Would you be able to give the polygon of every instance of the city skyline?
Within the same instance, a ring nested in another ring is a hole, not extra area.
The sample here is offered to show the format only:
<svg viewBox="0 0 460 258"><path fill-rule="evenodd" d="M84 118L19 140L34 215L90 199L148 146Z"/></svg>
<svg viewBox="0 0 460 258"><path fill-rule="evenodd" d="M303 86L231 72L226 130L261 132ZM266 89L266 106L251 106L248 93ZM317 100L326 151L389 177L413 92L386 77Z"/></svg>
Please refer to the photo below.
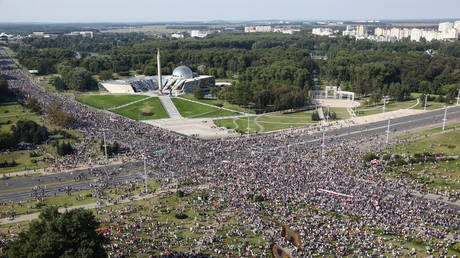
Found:
<svg viewBox="0 0 460 258"><path fill-rule="evenodd" d="M246 1L240 0L226 1L197 0L192 3L181 0L160 1L135 0L130 2L118 0L104 0L94 1L84 0L71 2L54 0L29 1L24 0L0 0L0 10L4 11L0 18L0 22L71 23L112 22L130 23L204 21L222 20L229 21L278 20L390 20L402 19L406 20L427 19L457 19L460 12L460 4L454 0L443 0L434 2L429 0L410 0L402 2L397 0L375 1L342 1L336 0L312 1L287 0L282 2L273 0L261 1ZM164 10L159 12L155 10Z"/></svg>

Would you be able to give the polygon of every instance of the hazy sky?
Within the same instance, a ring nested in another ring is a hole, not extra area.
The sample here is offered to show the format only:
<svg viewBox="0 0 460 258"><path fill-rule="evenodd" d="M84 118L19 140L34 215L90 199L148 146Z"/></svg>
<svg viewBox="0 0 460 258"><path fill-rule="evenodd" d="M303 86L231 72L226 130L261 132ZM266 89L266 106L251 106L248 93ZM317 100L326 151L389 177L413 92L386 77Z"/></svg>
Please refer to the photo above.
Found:
<svg viewBox="0 0 460 258"><path fill-rule="evenodd" d="M272 19L305 20L330 19L348 20L361 19L419 19L442 18L460 18L460 0L454 0L318 0L191 0L72 0L0 0L0 22L155 22L174 21L249 20Z"/></svg>

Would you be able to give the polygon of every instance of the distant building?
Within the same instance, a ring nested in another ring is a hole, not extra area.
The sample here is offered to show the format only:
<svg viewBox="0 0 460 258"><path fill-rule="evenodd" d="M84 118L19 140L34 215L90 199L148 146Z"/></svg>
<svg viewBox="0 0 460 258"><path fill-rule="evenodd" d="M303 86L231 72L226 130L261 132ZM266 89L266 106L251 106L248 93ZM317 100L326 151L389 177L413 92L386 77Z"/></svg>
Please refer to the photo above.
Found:
<svg viewBox="0 0 460 258"><path fill-rule="evenodd" d="M196 88L201 88L205 93L209 93L210 89L216 85L214 76L204 75L199 75L193 72L189 67L183 65L178 67L174 70L172 75L165 75L161 76L161 90L164 94L170 92L175 95L178 95L186 93L193 93ZM159 90L158 80L158 76L139 76L125 79L106 81L101 82L100 85L108 91L112 93L138 93Z"/></svg>
<svg viewBox="0 0 460 258"><path fill-rule="evenodd" d="M208 32L206 31L192 30L190 33L191 37L204 38L208 35Z"/></svg>
<svg viewBox="0 0 460 258"><path fill-rule="evenodd" d="M174 33L170 36L173 38L178 39L183 39L184 37L184 35L180 33Z"/></svg>
<svg viewBox="0 0 460 258"><path fill-rule="evenodd" d="M330 28L314 28L312 29L312 33L313 35L326 36L330 36L334 34L333 30Z"/></svg>
<svg viewBox="0 0 460 258"><path fill-rule="evenodd" d="M454 24L451 22L444 22L439 24L438 31L442 33L447 33L450 29L454 28Z"/></svg>
<svg viewBox="0 0 460 258"><path fill-rule="evenodd" d="M68 34L65 35L72 36L80 36L86 38L84 37L93 38L94 36L94 32L92 31L76 31L72 32Z"/></svg>
<svg viewBox="0 0 460 258"><path fill-rule="evenodd" d="M272 32L273 30L272 26L266 25L264 26L248 26L244 28L244 32L246 33L263 32Z"/></svg>

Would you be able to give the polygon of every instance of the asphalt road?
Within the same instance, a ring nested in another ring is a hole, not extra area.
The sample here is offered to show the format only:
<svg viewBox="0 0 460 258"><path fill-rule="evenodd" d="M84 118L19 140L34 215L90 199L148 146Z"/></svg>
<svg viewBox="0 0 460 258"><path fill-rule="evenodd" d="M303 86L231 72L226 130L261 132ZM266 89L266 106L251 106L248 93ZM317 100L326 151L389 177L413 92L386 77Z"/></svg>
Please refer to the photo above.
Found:
<svg viewBox="0 0 460 258"><path fill-rule="evenodd" d="M79 175L87 178L91 178L91 172L88 169L76 171L71 173L61 173L43 176L28 177L24 177L5 180L0 180L0 191L7 190L8 192L0 193L0 202L33 200L31 188L40 184L45 190L46 196L62 195L66 193L65 188L70 187L72 192L88 190L97 183L97 179L74 181L74 178ZM390 129L393 133L397 131L404 131L441 123L444 116L444 110L434 110L415 115L392 119ZM382 121L363 125L359 125L328 130L325 137L328 141L338 137L345 139L355 139L378 134L382 135L386 134L387 126L388 121ZM132 162L127 164L117 165L111 165L97 170L105 169L117 173L111 177L111 183L122 182L130 182L143 179L143 175L142 171L143 167L143 162ZM299 138L292 138L292 142L288 142L289 146L300 145L312 145L321 144L322 138L322 132L317 132L310 135L306 135ZM460 106L448 108L447 118L447 122L460 121ZM154 177L161 172L151 172L150 178ZM125 174L120 175L119 172L125 172L132 171Z"/></svg>

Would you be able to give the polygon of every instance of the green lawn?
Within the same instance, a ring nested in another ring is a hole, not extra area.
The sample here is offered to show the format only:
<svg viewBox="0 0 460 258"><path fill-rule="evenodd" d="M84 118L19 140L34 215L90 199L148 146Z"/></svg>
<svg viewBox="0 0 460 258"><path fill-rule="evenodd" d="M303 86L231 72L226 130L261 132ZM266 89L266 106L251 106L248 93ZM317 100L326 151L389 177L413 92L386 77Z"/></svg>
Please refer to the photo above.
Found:
<svg viewBox="0 0 460 258"><path fill-rule="evenodd" d="M120 108L111 110L116 113L134 120L149 120L165 118L169 117L163 106L159 98L155 97L154 98L150 98L146 100L142 101Z"/></svg>
<svg viewBox="0 0 460 258"><path fill-rule="evenodd" d="M107 94L109 95L80 95L75 99L80 102L96 108L102 109L106 109L120 106L134 101L142 99L148 97L144 95L123 94L117 95Z"/></svg>
<svg viewBox="0 0 460 258"><path fill-rule="evenodd" d="M357 116L364 116L376 114L383 113L383 104L377 104L379 105L371 106L361 106L355 109L355 112ZM385 111L386 112L395 111L401 109L405 109L409 108L414 105L418 102L415 100L408 100L406 101L397 101L391 102L386 104Z"/></svg>
<svg viewBox="0 0 460 258"><path fill-rule="evenodd" d="M425 138L419 139L415 141L406 143L399 144L392 146L392 152L402 154L410 152L411 154L423 152L440 153L444 153L446 155L456 155L460 154L460 131L455 131L446 133Z"/></svg>
<svg viewBox="0 0 460 258"><path fill-rule="evenodd" d="M219 105L223 105L224 103L224 101L222 100L211 98L206 98L198 99L192 94L183 94L185 95L181 95L180 97L196 101L208 104L217 106Z"/></svg>
<svg viewBox="0 0 460 258"><path fill-rule="evenodd" d="M212 117L224 116L235 115L236 113L212 107L205 105L203 105L185 100L177 98L171 98L171 99L178 110L183 117L197 118Z"/></svg>
<svg viewBox="0 0 460 258"><path fill-rule="evenodd" d="M29 111L29 110L18 103L13 101L9 102L4 102L0 103L0 132L9 132L12 125L14 125L17 121L22 120L30 120L34 121L39 124L43 124L42 123L43 116L38 115Z"/></svg>
<svg viewBox="0 0 460 258"><path fill-rule="evenodd" d="M311 117L314 110L307 111L291 113L284 114L286 113L278 112L272 113L260 116L257 120L259 124L263 127L263 132L269 132L273 131L310 125L311 124L315 124L316 122L311 120ZM236 129L232 119L221 119L219 120L214 120L215 124L220 127L224 127L230 129ZM242 131L243 133L247 133L247 117L241 117L234 120L238 125L238 131ZM262 132L262 128L261 128L253 121L257 118L254 116L250 116L250 133ZM343 112L340 109L336 110Z"/></svg>
<svg viewBox="0 0 460 258"><path fill-rule="evenodd" d="M12 167L0 168L0 174L6 174L12 172L30 170L34 169L38 169L46 167L50 167L48 163L41 160L46 156L42 152L36 151L42 155L38 157L30 157L29 155L30 151L26 150L22 150L20 151L15 151L7 153L3 153L0 157L0 163L5 162L5 161L10 162L14 161L19 165Z"/></svg>

